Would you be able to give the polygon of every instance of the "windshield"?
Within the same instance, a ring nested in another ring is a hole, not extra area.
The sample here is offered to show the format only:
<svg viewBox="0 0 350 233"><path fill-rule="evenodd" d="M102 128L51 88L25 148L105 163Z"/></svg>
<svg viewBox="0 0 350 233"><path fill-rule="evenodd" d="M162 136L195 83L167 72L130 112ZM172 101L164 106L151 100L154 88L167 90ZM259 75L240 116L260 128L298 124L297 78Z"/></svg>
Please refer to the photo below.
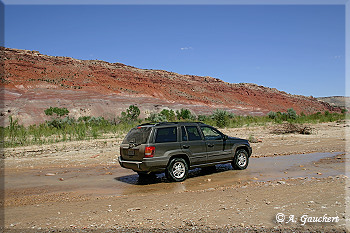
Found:
<svg viewBox="0 0 350 233"><path fill-rule="evenodd" d="M130 130L123 141L123 144L145 144L147 141L152 128L153 127L138 127Z"/></svg>

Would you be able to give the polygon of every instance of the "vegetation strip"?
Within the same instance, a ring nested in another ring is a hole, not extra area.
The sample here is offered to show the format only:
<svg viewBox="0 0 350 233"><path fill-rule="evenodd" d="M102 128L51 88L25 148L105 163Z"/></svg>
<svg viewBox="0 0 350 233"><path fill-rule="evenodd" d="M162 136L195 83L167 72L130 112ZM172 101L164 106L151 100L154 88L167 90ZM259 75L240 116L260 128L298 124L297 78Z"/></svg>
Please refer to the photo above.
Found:
<svg viewBox="0 0 350 233"><path fill-rule="evenodd" d="M281 128L279 131L277 128L275 133L300 133L307 134L311 133L311 129L299 124L309 123L313 124L327 122L341 121L349 118L345 110L340 113L331 113L327 111L323 113L319 112L308 115L301 113L299 116L292 108L287 110L287 112L269 112L267 116L241 116L222 110L217 109L210 115L194 115L189 109L173 110L164 109L159 113L151 113L149 117L144 119L139 119L140 111L136 105L130 105L128 109L119 116L112 119L106 119L102 117L83 116L77 119L68 116L69 110L65 108L51 107L44 111L47 116L51 116L51 120L45 122L39 125L33 125L26 127L18 123L18 120L11 116L9 118L10 125L6 127L1 127L0 132L3 139L2 143L2 147L8 148L22 146L50 144L60 142L85 140L103 138L105 134L114 134L116 138L124 134L137 125L146 122L187 121L198 121L221 128L235 128L254 125L263 126L269 123L275 124Z"/></svg>

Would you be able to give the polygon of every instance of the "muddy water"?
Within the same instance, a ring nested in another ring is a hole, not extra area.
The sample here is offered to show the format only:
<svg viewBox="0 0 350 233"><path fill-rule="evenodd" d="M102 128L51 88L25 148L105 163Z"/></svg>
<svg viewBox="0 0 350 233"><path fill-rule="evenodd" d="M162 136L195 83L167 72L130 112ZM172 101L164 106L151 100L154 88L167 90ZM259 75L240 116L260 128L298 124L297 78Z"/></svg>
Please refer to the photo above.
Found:
<svg viewBox="0 0 350 233"><path fill-rule="evenodd" d="M171 183L167 181L163 174L159 174L152 179L145 180L139 179L138 175L132 171L122 168L118 165L108 165L76 166L72 168L31 169L29 170L5 173L5 189L13 195L24 196L36 195L42 193L71 193L76 195L107 196L141 195L174 192L201 190L234 185L244 185L244 183L251 181L255 182L260 181L277 180L302 177L324 177L345 174L345 170L344 155L341 163L339 157L345 153L314 153L303 155L294 155L259 158L251 158L250 163L247 169L242 171L233 170L230 164L217 165L215 169L194 169L189 172L189 178L183 182L179 183ZM55 174L47 176L48 173Z"/></svg>
<svg viewBox="0 0 350 233"><path fill-rule="evenodd" d="M186 190L191 191L243 184L250 181L262 181L277 180L302 177L325 177L345 174L345 163L338 163L328 162L336 159L337 156L345 153L311 153L313 154L290 155L273 157L251 158L250 163L247 169L241 171L237 170L233 170L230 164L219 165L213 170L209 170L195 169L190 171L188 179L180 183L168 183L163 174L159 175L152 181L139 180L137 175L130 175L116 178L118 181L130 184L124 191L123 194L169 191L173 192Z"/></svg>

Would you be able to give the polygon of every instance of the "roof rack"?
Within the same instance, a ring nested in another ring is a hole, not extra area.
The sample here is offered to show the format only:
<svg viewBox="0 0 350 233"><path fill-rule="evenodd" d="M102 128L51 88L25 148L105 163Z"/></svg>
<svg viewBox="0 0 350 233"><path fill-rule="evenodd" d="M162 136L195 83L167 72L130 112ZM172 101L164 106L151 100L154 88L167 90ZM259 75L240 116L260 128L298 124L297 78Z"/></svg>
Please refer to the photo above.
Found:
<svg viewBox="0 0 350 233"><path fill-rule="evenodd" d="M157 123L144 123L142 124L136 126L138 127L148 125L155 125Z"/></svg>
<svg viewBox="0 0 350 233"><path fill-rule="evenodd" d="M148 122L150 123L145 123L138 125L138 127L142 126L151 125L155 126L166 125L172 125L182 123L186 124L187 123L191 124L191 123L206 124L202 122Z"/></svg>
<svg viewBox="0 0 350 233"><path fill-rule="evenodd" d="M180 122L159 122L154 125L166 125L177 124Z"/></svg>

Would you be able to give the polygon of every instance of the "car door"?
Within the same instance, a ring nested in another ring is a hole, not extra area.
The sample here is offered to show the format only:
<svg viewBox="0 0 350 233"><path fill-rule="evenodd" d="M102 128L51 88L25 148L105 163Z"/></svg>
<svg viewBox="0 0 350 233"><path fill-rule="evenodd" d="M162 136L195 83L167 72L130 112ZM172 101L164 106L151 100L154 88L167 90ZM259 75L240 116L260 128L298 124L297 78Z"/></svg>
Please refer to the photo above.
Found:
<svg viewBox="0 0 350 233"><path fill-rule="evenodd" d="M200 126L201 130L205 139L207 149L208 157L207 161L210 163L213 162L217 162L229 160L231 156L230 154L231 150L228 149L226 145L226 140L224 140L224 135L220 132L214 128L207 126Z"/></svg>
<svg viewBox="0 0 350 233"><path fill-rule="evenodd" d="M207 159L207 155L206 144L202 137L202 136L197 126L181 126L181 135L182 143L181 141L182 150L188 154L190 158L192 166L201 164L206 163Z"/></svg>

